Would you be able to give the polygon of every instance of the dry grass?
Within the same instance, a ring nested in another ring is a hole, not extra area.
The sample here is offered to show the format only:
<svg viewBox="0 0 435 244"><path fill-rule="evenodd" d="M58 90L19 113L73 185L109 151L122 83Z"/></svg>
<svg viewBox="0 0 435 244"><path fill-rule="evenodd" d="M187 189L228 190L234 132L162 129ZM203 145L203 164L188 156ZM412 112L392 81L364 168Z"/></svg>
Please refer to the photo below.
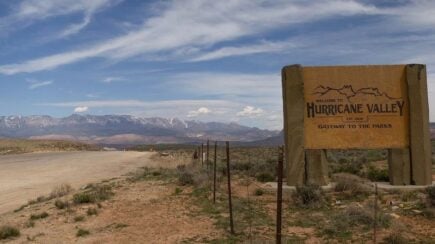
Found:
<svg viewBox="0 0 435 244"><path fill-rule="evenodd" d="M37 140L15 139L0 139L0 155L16 154L33 152L50 151L92 151L100 149L93 145L86 144L78 142L67 141L57 140Z"/></svg>

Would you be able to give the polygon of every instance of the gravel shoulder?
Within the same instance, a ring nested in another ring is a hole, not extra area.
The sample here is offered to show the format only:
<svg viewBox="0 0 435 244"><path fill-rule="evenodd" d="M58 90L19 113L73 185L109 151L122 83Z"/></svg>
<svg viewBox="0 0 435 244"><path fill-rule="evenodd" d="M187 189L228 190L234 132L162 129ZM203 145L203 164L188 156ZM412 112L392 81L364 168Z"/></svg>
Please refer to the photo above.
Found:
<svg viewBox="0 0 435 244"><path fill-rule="evenodd" d="M108 152L90 152L79 151L75 152L54 152L32 153L14 155L0 156L0 214L13 210L30 200L42 195L47 195L54 187L63 183L69 184L75 188L78 188L86 184L112 178L117 177L135 170L137 168L145 166L155 167L156 166L151 157L154 153L146 152L133 152L129 151L125 152L118 151Z"/></svg>

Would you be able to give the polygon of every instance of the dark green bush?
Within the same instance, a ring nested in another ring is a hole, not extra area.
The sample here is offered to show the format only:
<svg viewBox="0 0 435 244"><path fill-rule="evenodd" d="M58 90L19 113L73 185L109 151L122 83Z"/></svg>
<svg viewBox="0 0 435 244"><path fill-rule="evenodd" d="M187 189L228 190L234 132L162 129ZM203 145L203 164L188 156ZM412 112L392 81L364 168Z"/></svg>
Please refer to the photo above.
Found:
<svg viewBox="0 0 435 244"><path fill-rule="evenodd" d="M47 218L50 215L46 212L43 212L39 214L33 214L30 216L30 220L35 220Z"/></svg>
<svg viewBox="0 0 435 244"><path fill-rule="evenodd" d="M193 173L186 171L181 171L178 176L178 180L179 184L183 186L186 185L193 185L194 183L194 177Z"/></svg>
<svg viewBox="0 0 435 244"><path fill-rule="evenodd" d="M177 195L181 193L182 193L183 190L177 187L176 186L174 194Z"/></svg>
<svg viewBox="0 0 435 244"><path fill-rule="evenodd" d="M385 244L406 244L410 243L410 240L409 240L403 236L402 232L394 231L388 235L384 238L382 243Z"/></svg>
<svg viewBox="0 0 435 244"><path fill-rule="evenodd" d="M98 213L97 209L93 208L88 208L87 213L88 216L97 215L98 215Z"/></svg>
<svg viewBox="0 0 435 244"><path fill-rule="evenodd" d="M373 181L378 182L376 181L388 182L389 180L389 174L387 169L378 169L372 166L369 166L367 170L367 178Z"/></svg>
<svg viewBox="0 0 435 244"><path fill-rule="evenodd" d="M59 209L63 209L68 207L69 206L69 202L67 201L63 201L59 199L57 199L54 204L55 204L55 206Z"/></svg>
<svg viewBox="0 0 435 244"><path fill-rule="evenodd" d="M76 235L78 237L82 237L90 234L90 231L83 229L79 228Z"/></svg>
<svg viewBox="0 0 435 244"><path fill-rule="evenodd" d="M297 186L295 192L293 192L292 197L293 200L297 206L307 208L319 208L325 205L325 200L324 193L321 187L316 185L304 185L302 186Z"/></svg>
<svg viewBox="0 0 435 244"><path fill-rule="evenodd" d="M264 190L260 188L257 188L255 191L255 195L258 196L260 196L264 194Z"/></svg>
<svg viewBox="0 0 435 244"><path fill-rule="evenodd" d="M365 163L361 160L350 160L343 158L341 158L338 163L333 170L334 173L346 173L355 174L355 175L359 174L362 169L363 163Z"/></svg>
<svg viewBox="0 0 435 244"><path fill-rule="evenodd" d="M435 186L430 186L426 188L426 192L428 197L428 200L431 205L431 206L435 206Z"/></svg>
<svg viewBox="0 0 435 244"><path fill-rule="evenodd" d="M329 224L325 226L323 232L328 235L333 236L342 236L351 235L352 231L352 228L360 226L366 229L372 228L374 221L373 210L368 207L363 207L356 205L351 205L346 208L338 213L331 216L331 220ZM382 228L386 228L390 226L391 221L391 217L380 212L379 211L377 218L378 227Z"/></svg>
<svg viewBox="0 0 435 244"><path fill-rule="evenodd" d="M93 203L106 200L110 198L113 194L111 187L107 185L91 185L86 191L74 194L73 198L73 202L76 204Z"/></svg>
<svg viewBox="0 0 435 244"><path fill-rule="evenodd" d="M74 194L73 198L73 202L76 204L90 203L94 202L94 200L93 196L89 193L81 192L83 193L78 193Z"/></svg>
<svg viewBox="0 0 435 244"><path fill-rule="evenodd" d="M230 165L231 169L231 170L244 171L249 171L251 169L253 165L249 162L236 162L238 163L233 163Z"/></svg>
<svg viewBox="0 0 435 244"><path fill-rule="evenodd" d="M11 226L1 226L0 229L0 240L7 239L13 237L18 237L20 235L20 231L16 228Z"/></svg>
<svg viewBox="0 0 435 244"><path fill-rule="evenodd" d="M74 217L74 221L76 222L80 222L84 220L85 218L85 217L81 215L79 216Z"/></svg>
<svg viewBox="0 0 435 244"><path fill-rule="evenodd" d="M334 176L336 184L335 185L334 191L337 192L347 193L350 197L358 196L362 195L366 195L368 194L368 190L363 184L363 180L359 177L351 174L341 173Z"/></svg>
<svg viewBox="0 0 435 244"><path fill-rule="evenodd" d="M262 182L268 182L275 181L275 177L271 174L266 172L258 173L256 177L257 181Z"/></svg>

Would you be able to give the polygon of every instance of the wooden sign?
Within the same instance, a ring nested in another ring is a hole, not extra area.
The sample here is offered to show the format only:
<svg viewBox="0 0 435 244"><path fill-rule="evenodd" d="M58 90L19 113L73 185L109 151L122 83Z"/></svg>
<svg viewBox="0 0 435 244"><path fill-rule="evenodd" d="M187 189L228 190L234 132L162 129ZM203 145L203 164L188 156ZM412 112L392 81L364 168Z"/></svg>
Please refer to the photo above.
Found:
<svg viewBox="0 0 435 244"><path fill-rule="evenodd" d="M285 154L287 165L287 183L293 186L307 184L324 185L328 183L328 169L326 153L325 149L388 149L389 178L392 185L428 185L432 183L431 166L431 149L429 127L429 114L426 69L425 65L419 64L401 65L340 66L322 67L303 67L299 65L285 66L282 70L283 103L285 142Z"/></svg>
<svg viewBox="0 0 435 244"><path fill-rule="evenodd" d="M388 65L384 66L346 66L324 67L303 67L305 109L304 124L304 148L309 149L314 149L389 148L404 148L409 146L409 109L406 79L405 65Z"/></svg>

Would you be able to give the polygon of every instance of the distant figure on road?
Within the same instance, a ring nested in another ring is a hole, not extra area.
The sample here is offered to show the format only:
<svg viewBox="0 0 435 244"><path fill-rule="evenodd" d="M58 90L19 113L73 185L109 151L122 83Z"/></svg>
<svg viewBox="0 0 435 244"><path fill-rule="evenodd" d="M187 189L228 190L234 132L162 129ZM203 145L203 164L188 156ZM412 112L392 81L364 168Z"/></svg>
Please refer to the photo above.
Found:
<svg viewBox="0 0 435 244"><path fill-rule="evenodd" d="M193 154L193 159L198 159L198 153L196 149Z"/></svg>

